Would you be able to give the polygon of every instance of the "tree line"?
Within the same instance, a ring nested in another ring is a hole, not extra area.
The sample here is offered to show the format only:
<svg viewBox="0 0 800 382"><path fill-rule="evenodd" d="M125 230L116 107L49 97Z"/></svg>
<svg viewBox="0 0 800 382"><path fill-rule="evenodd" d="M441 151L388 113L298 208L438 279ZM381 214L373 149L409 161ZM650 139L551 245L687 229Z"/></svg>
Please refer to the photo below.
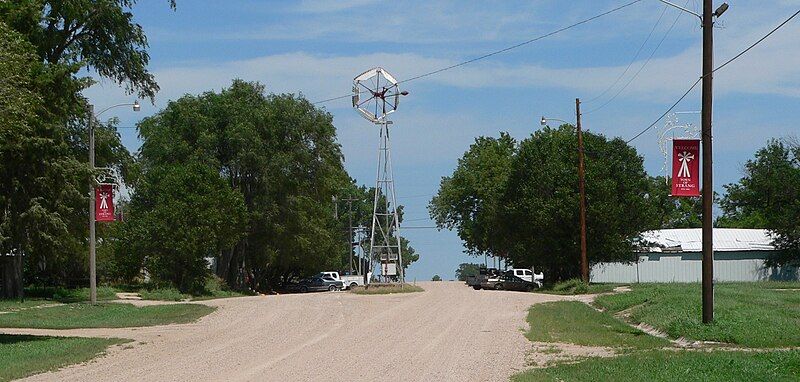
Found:
<svg viewBox="0 0 800 382"><path fill-rule="evenodd" d="M439 228L455 230L464 243L467 253L474 256L488 255L505 259L510 265L527 268L533 266L546 272L551 280L562 280L579 277L579 208L576 129L567 123L557 128L544 127L519 143L505 132L496 137L478 137L461 158L452 175L442 178L438 192L429 203L429 212ZM645 244L639 235L646 230L669 228L693 228L701 226L702 209L700 198L671 198L668 182L662 177L652 177L645 172L642 158L635 149L620 138L609 139L601 134L585 131L587 230L587 250L590 263L607 262L631 262L636 260L635 251ZM772 140L745 164L745 175L739 182L725 186L726 194L716 198L723 213L715 221L716 227L766 228L774 233L778 254L768 261L768 265L798 265L800 261L800 193L800 150L795 140ZM475 271L473 264L461 264L456 272L459 278Z"/></svg>
<svg viewBox="0 0 800 382"><path fill-rule="evenodd" d="M121 188L131 196L117 206L124 220L98 226L98 277L105 283L139 283L146 281L201 294L214 262L216 275L233 287L265 291L291 278L327 269L346 269L350 248L347 237L349 216L335 213L342 210L340 198L355 197L356 223L371 227L373 189L357 185L345 170L332 116L299 95L268 93L263 84L234 80L227 89L174 99L162 110L137 124L142 147L133 154L122 144L113 119L106 123L95 121L97 167L110 167L120 176ZM16 2L0 2L0 126L0 261L3 294L10 297L22 294L22 284L76 286L88 285L88 193L94 176L88 164L87 114L90 106L82 92L97 81L85 73L94 73L125 88L128 93L152 101L160 88L148 69L147 38L131 13L135 0L86 0L68 1L25 0ZM406 239L401 237L406 267L419 257Z"/></svg>

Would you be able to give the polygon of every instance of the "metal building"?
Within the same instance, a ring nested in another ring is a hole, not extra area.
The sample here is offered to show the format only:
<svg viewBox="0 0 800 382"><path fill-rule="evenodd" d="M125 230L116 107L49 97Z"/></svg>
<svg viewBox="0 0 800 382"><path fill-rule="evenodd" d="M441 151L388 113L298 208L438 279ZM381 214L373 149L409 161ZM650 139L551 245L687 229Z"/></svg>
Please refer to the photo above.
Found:
<svg viewBox="0 0 800 382"><path fill-rule="evenodd" d="M668 229L644 232L642 237L649 246L639 254L637 263L599 263L592 266L591 273L591 282L633 283L638 282L701 282L702 235L700 227L690 229ZM757 229L737 229L715 228L713 232L714 262L714 276L716 281L798 280L800 276L796 267L765 267L765 260L775 252L771 236L767 230Z"/></svg>

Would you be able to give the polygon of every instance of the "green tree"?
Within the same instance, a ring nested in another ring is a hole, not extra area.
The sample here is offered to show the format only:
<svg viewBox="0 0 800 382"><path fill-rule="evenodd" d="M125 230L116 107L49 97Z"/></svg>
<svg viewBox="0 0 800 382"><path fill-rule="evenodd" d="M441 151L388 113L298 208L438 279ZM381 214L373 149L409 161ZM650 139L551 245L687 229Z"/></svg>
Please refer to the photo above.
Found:
<svg viewBox="0 0 800 382"><path fill-rule="evenodd" d="M477 256L482 254L501 255L502 239L498 233L500 214L502 207L501 201L511 172L517 142L506 133L501 133L499 138L478 137L459 161L457 167L451 176L442 178L437 195L433 197L428 207L431 217L436 223L439 229L455 229L470 254Z"/></svg>
<svg viewBox="0 0 800 382"><path fill-rule="evenodd" d="M151 168L147 173L131 202L130 223L126 225L122 238L123 245L128 250L119 252L121 256L139 259L139 264L133 262L137 268L142 264L155 280L170 283L184 292L202 293L209 272L206 258L219 256L220 252L235 244L246 232L246 213L242 195L232 190L215 169L198 162L191 162L180 165L168 165Z"/></svg>
<svg viewBox="0 0 800 382"><path fill-rule="evenodd" d="M458 267L455 272L455 276L457 280L461 281L465 281L467 277L473 276L477 276L479 273L480 265L473 263L461 263Z"/></svg>
<svg viewBox="0 0 800 382"><path fill-rule="evenodd" d="M133 20L132 8L136 0L21 0L10 2L0 2L0 19L27 37L28 41L34 45L41 61L51 65L59 65L72 76L84 67L90 68L103 77L110 79L145 98L153 98L159 88L153 76L147 69L149 59L147 38L141 26ZM169 3L174 10L175 4L174 0ZM89 81L82 81L86 86Z"/></svg>
<svg viewBox="0 0 800 382"><path fill-rule="evenodd" d="M333 196L339 193L349 179L342 165L342 157L330 114L316 108L307 100L291 95L266 95L263 85L236 80L230 87L218 93L208 92L198 96L188 95L170 103L164 110L138 124L143 141L139 164L146 180L149 173L163 166L181 167L200 163L222 178L229 188L240 195L246 209L247 228L244 236L214 255L218 262L217 273L233 286L265 290L282 280L340 266L344 250L340 227L334 217ZM137 185L132 205L136 200L141 185ZM136 213L131 212L131 219L137 219ZM187 214L202 213L187 210Z"/></svg>
<svg viewBox="0 0 800 382"><path fill-rule="evenodd" d="M579 204L577 166L577 145L576 130L571 125L563 125L557 129L545 128L538 131L520 144L502 202L504 208L501 221L502 237L510 261L514 266L527 268L534 265L554 281L579 277ZM589 262L614 261L632 261L634 248L640 232L650 227L653 221L653 211L646 198L650 181L643 168L643 161L634 148L618 138L610 140L599 134L584 132L584 139L586 154L587 244Z"/></svg>
<svg viewBox="0 0 800 382"><path fill-rule="evenodd" d="M651 229L657 229L682 228L700 228L702 225L702 198L675 197L671 196L671 185L667 183L663 177L650 177L650 190L647 195L649 205L655 209L653 217L657 220L653 222Z"/></svg>
<svg viewBox="0 0 800 382"><path fill-rule="evenodd" d="M800 147L789 141L772 140L767 145L756 152L755 158L747 161L744 168L744 176L736 183L724 185L726 192L719 202L724 214L717 220L717 225L723 227L752 228L765 228L776 234L775 245L781 250L779 255L770 260L771 264L800 264Z"/></svg>
<svg viewBox="0 0 800 382"><path fill-rule="evenodd" d="M442 281L441 277L437 274L432 277L431 281Z"/></svg>
<svg viewBox="0 0 800 382"><path fill-rule="evenodd" d="M0 217L0 249L26 255L26 281L46 284L83 282L87 274L87 209L90 175L87 164L86 102L80 93L94 82L90 77L80 77L81 70L87 70L126 86L129 91L152 98L158 88L147 69L146 39L140 26L134 22L129 11L135 1L97 1L83 0L67 1L21 0L17 1L0 1L0 40L5 44L0 51L4 69L10 71L2 76L4 91L14 90L17 94L3 100L3 131L2 147L3 169L1 196L3 213ZM96 131L97 165L115 168L127 176L132 159L112 125L99 125ZM24 113L20 113L19 105L24 105Z"/></svg>

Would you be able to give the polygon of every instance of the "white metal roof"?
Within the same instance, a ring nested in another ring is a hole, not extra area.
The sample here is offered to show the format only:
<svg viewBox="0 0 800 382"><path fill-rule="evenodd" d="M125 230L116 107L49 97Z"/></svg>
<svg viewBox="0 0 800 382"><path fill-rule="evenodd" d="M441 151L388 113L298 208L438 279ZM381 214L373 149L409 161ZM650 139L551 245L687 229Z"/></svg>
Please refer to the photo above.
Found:
<svg viewBox="0 0 800 382"><path fill-rule="evenodd" d="M768 230L760 229L747 229L713 228L713 245L714 251L751 251L774 250L772 237ZM666 229L643 232L642 238L649 243L654 243L658 247L651 247L650 252L701 252L702 246L702 228L688 228L684 229Z"/></svg>

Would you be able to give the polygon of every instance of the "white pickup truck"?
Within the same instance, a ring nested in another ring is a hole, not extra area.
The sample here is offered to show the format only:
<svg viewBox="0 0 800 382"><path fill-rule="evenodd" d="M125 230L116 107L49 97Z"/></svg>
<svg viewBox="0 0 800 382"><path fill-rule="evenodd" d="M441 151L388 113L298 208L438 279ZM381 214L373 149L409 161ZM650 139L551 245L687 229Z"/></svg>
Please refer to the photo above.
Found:
<svg viewBox="0 0 800 382"><path fill-rule="evenodd" d="M327 272L321 272L319 275L323 277L328 277L333 279L337 281L342 281L344 289L349 289L355 286L364 286L364 275L340 275L339 272L333 271L329 271ZM367 280L371 279L372 274L371 271L368 275Z"/></svg>
<svg viewBox="0 0 800 382"><path fill-rule="evenodd" d="M514 268L516 269L511 269L506 272L513 272L513 275L518 277L526 281L536 284L541 288L543 282L544 276L542 272L538 273L534 273L533 269L520 269Z"/></svg>

